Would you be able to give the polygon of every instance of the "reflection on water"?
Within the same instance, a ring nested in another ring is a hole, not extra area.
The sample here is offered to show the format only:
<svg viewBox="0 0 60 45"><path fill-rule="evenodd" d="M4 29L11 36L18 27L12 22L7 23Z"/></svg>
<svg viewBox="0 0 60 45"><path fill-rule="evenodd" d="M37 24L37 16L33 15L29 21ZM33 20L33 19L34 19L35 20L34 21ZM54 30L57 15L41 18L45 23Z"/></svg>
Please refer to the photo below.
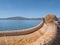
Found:
<svg viewBox="0 0 60 45"><path fill-rule="evenodd" d="M21 29L19 30L23 29L30 28L35 26L39 24L40 22L40 20L0 20L0 31L11 30L17 30Z"/></svg>

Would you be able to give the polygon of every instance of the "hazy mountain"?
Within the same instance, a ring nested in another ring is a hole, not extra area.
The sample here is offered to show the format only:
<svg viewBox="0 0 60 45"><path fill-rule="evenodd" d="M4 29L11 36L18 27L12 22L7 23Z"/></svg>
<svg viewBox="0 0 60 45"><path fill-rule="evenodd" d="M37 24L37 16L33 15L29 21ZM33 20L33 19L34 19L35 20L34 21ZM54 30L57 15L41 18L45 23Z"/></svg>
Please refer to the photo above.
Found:
<svg viewBox="0 0 60 45"><path fill-rule="evenodd" d="M41 20L41 18L31 18L19 17L9 17L7 18L0 18L0 20Z"/></svg>

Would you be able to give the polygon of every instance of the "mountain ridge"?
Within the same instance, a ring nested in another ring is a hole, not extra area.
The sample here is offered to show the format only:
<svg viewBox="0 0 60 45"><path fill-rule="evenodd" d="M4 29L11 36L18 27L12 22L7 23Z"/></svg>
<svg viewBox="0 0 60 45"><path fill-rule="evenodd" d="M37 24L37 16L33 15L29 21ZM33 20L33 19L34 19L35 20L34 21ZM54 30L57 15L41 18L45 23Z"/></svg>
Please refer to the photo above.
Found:
<svg viewBox="0 0 60 45"><path fill-rule="evenodd" d="M0 20L41 20L41 18L29 18L18 16L14 17L10 17L6 18L0 18Z"/></svg>

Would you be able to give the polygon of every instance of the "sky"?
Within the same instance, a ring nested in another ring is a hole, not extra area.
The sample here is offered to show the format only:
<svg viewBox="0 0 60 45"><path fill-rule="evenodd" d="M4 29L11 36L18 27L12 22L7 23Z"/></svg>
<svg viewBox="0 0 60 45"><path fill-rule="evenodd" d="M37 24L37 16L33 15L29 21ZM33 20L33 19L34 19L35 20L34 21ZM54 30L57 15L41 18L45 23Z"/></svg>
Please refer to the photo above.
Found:
<svg viewBox="0 0 60 45"><path fill-rule="evenodd" d="M60 0L0 0L0 18L12 17L19 16L31 18L36 18L43 17L48 14L54 14L58 17L60 17Z"/></svg>

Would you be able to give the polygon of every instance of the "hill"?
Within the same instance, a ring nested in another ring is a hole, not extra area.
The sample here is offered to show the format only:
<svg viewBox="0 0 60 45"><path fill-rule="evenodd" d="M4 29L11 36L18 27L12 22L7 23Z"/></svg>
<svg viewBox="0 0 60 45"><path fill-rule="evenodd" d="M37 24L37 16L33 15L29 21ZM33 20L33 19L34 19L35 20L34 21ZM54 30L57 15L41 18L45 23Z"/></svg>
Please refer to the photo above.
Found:
<svg viewBox="0 0 60 45"><path fill-rule="evenodd" d="M41 18L31 18L19 17L9 17L7 18L0 18L0 20L41 20Z"/></svg>

